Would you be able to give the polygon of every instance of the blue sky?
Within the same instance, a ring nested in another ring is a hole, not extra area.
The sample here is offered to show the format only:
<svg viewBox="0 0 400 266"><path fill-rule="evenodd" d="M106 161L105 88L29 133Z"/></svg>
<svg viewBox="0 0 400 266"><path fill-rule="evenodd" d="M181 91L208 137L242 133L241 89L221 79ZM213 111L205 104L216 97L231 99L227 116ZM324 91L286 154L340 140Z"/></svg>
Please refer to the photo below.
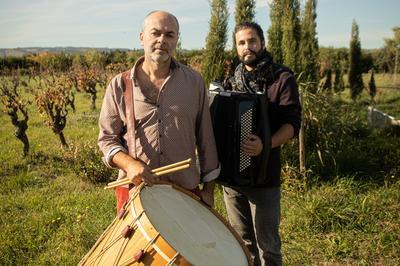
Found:
<svg viewBox="0 0 400 266"><path fill-rule="evenodd" d="M139 32L143 18L148 12L156 9L167 10L176 15L181 25L181 31L182 47L189 49L204 47L209 24L210 9L208 0L79 0L0 0L0 48L8 48L37 46L42 47L65 46L104 47L117 48L140 48L139 39ZM384 44L383 38L393 37L392 28L400 25L400 0L319 0L317 10L317 29L320 46L348 47L352 22L354 18L359 25L361 44L363 48L381 48ZM270 24L268 0L256 0L256 20L266 32ZM235 0L228 0L230 16L229 31L233 29L233 17ZM228 33L228 46L231 46L231 34Z"/></svg>

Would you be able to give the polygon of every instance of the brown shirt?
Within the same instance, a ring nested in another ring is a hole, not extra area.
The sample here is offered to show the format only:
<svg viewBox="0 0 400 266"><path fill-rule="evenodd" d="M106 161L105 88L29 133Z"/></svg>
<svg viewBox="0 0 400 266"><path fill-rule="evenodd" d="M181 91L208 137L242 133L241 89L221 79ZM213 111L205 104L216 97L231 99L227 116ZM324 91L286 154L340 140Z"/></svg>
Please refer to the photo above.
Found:
<svg viewBox="0 0 400 266"><path fill-rule="evenodd" d="M172 61L170 74L164 83L157 97L151 96L146 88L139 87L135 69L144 59L140 58L131 71L131 76L133 80L136 146L136 157L149 165L152 169L192 157L192 164L190 168L165 176L160 177L189 189L194 189L200 182L202 176L202 181L211 181L219 175L219 166L209 111L208 100L203 80L197 72L175 61ZM98 141L99 146L104 154L104 160L107 165L112 167L111 163L113 155L119 151L127 152L126 118L123 91L121 84L122 75L120 74L113 78L107 88L104 98L99 120L100 131ZM196 150L201 173L196 166ZM119 179L126 175L120 169Z"/></svg>

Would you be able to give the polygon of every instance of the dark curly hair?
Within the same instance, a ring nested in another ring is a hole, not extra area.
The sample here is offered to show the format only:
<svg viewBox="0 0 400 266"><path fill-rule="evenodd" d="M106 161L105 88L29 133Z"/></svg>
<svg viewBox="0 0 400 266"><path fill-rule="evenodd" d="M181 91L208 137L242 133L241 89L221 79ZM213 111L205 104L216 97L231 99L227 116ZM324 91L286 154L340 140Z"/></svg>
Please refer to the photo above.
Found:
<svg viewBox="0 0 400 266"><path fill-rule="evenodd" d="M265 39L264 36L263 31L260 25L254 22L252 22L246 21L236 25L234 31L235 34L239 31L249 28L255 30L262 43L265 43Z"/></svg>

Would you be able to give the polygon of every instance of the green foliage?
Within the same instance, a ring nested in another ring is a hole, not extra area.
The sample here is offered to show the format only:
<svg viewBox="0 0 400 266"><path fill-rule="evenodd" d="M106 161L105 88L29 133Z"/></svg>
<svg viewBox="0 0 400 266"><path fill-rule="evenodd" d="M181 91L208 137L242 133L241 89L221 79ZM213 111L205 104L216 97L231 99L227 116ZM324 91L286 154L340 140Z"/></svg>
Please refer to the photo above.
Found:
<svg viewBox="0 0 400 266"><path fill-rule="evenodd" d="M335 74L335 77L333 87L335 92L339 92L344 90L345 86L343 78L344 71L346 63L347 55L346 51L342 50L337 50L333 62L333 70Z"/></svg>
<svg viewBox="0 0 400 266"><path fill-rule="evenodd" d="M351 92L351 96L353 100L357 100L356 99L362 91L364 87L362 77L362 61L361 46L359 36L359 29L357 23L353 20L352 28L350 45L349 60L349 76L348 74L349 85Z"/></svg>
<svg viewBox="0 0 400 266"><path fill-rule="evenodd" d="M11 56L7 56L9 57L0 57L0 73L5 74L11 73L14 70L20 69L39 68L39 64L28 57L27 56L19 57Z"/></svg>
<svg viewBox="0 0 400 266"><path fill-rule="evenodd" d="M314 84L318 85L319 81L319 48L316 29L316 19L317 15L316 10L317 0L308 0L306 3L304 12L302 17L301 24L301 32L300 51L301 55L300 57L301 61L302 79L305 82L311 82ZM315 90L317 86L315 86L314 89Z"/></svg>
<svg viewBox="0 0 400 266"><path fill-rule="evenodd" d="M300 4L298 0L283 0L282 25L282 49L283 63L290 68L296 73L298 74L302 71L301 66L299 59L299 52L301 35L300 22Z"/></svg>
<svg viewBox="0 0 400 266"><path fill-rule="evenodd" d="M236 0L235 13L235 23L236 25L246 21L250 21L249 22L254 20L255 10L255 1L253 0Z"/></svg>
<svg viewBox="0 0 400 266"><path fill-rule="evenodd" d="M369 128L366 123L367 111L364 102L356 103L344 100L338 94L319 92L315 94L310 92L301 83L301 89L303 93L303 106L305 139L306 167L309 172L311 179L315 177L319 179L330 179L335 176L352 175L356 177L371 178L382 181L388 176L392 174L396 176L400 176L400 171L397 163L400 159L400 141L395 130L382 130ZM282 152L284 161L291 165L298 165L298 143L295 141L286 145ZM393 97L375 99L375 103L378 108L398 102L399 98L394 95ZM366 94L363 98L369 99Z"/></svg>
<svg viewBox="0 0 400 266"><path fill-rule="evenodd" d="M283 63L282 40L282 24L283 0L273 0L270 6L270 18L271 24L268 30L268 43L267 47L269 52L271 53L273 57L275 62L279 63Z"/></svg>
<svg viewBox="0 0 400 266"><path fill-rule="evenodd" d="M211 17L209 27L209 31L206 40L206 48L204 52L204 57L202 67L202 74L204 79L207 84L214 80L223 80L225 71L224 68L225 50L224 52L227 39L227 27L228 13L226 0L213 0L210 2L211 6Z"/></svg>
<svg viewBox="0 0 400 266"><path fill-rule="evenodd" d="M38 64L39 64L41 72L45 70L47 71L54 72L66 71L72 66L73 60L72 56L68 54L62 53L53 53L45 52L36 55L32 55L28 58Z"/></svg>
<svg viewBox="0 0 400 266"><path fill-rule="evenodd" d="M91 182L95 184L99 183L103 183L110 182L117 177L118 172L114 169L107 168L102 160L102 155L97 146L90 143L91 142L87 142L79 145L70 145L69 150L64 153L64 159L73 162L72 167L76 175L82 179L82 180Z"/></svg>
<svg viewBox="0 0 400 266"><path fill-rule="evenodd" d="M325 76L326 76L324 83L322 87L324 90L329 91L332 89L332 71L331 69L327 69L326 72Z"/></svg>
<svg viewBox="0 0 400 266"><path fill-rule="evenodd" d="M374 75L374 71L372 69L371 73L370 80L368 84L369 84L369 93L372 99L375 97L376 93L376 87Z"/></svg>
<svg viewBox="0 0 400 266"><path fill-rule="evenodd" d="M346 91L339 94L310 93L305 95L306 134L308 178L299 179L296 141L283 146L282 154L287 165L284 170L281 229L284 265L343 264L369 264L396 265L400 263L399 215L400 171L398 166L400 146L398 136L392 131L369 129L364 122L366 114L365 107L360 103L352 103ZM54 144L55 137L49 130L44 130L38 111L29 105L29 130L32 152L26 157L19 156L18 140L11 135L13 128L6 114L0 112L0 141L5 152L0 153L0 202L0 265L76 265L91 247L115 216L115 197L113 191L103 190L104 182L116 174L103 166L95 143L98 132L97 126L98 112L90 109L83 94L77 93L76 97L77 113L69 113L65 134L71 139L68 151L56 148ZM375 98L376 106L389 113L398 113L400 91L392 89L382 89L381 84L391 84L392 77L376 73L377 93ZM216 209L226 217L222 194L222 188L218 186L216 190ZM31 91L22 90L23 99L32 99ZM361 95L361 101L368 102L369 96L366 92ZM201 54L196 54L194 61L201 59ZM101 96L105 91L99 90Z"/></svg>
<svg viewBox="0 0 400 266"><path fill-rule="evenodd" d="M283 202L282 225L281 229L283 241L283 252L286 264L291 265L331 264L338 265L356 264L365 265L373 264L396 265L400 262L400 255L398 251L400 247L400 240L398 236L400 232L399 215L400 211L398 202L400 185L399 180L390 186L381 186L369 181L358 181L350 177L345 177L315 186L305 191L289 189L284 190ZM387 254L385 257L380 254Z"/></svg>

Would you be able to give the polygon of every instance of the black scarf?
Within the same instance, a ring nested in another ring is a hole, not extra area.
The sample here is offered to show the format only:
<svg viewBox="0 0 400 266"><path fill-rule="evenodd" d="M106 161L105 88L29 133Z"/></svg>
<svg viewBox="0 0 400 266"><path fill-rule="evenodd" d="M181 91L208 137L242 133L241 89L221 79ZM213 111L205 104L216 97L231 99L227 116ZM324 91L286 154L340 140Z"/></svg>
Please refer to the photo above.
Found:
<svg viewBox="0 0 400 266"><path fill-rule="evenodd" d="M234 88L238 91L253 93L260 93L265 94L268 86L273 83L274 79L273 60L272 56L264 49L264 51L261 55L253 71L247 71L243 63L240 63L235 70L234 76L236 88Z"/></svg>

